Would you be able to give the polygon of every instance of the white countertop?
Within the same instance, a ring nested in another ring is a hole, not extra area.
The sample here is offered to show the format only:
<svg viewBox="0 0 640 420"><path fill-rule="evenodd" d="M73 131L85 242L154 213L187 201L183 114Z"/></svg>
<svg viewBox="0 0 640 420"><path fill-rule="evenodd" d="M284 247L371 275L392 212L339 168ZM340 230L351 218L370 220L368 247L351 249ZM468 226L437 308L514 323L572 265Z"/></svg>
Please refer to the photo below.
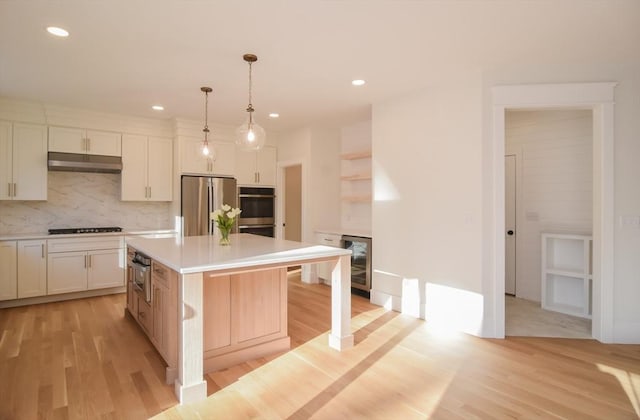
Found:
<svg viewBox="0 0 640 420"><path fill-rule="evenodd" d="M323 227L321 228L316 228L315 232L328 234L345 235L364 237L369 238L373 238L370 230L359 229L347 228L329 228Z"/></svg>
<svg viewBox="0 0 640 420"><path fill-rule="evenodd" d="M128 237L126 241L128 245L180 273L184 274L225 269L243 268L247 267L294 262L301 262L318 258L350 255L352 251L339 248L271 238L248 234L230 234L231 246L220 246L218 237L206 236L178 237L170 238L152 238Z"/></svg>
<svg viewBox="0 0 640 420"><path fill-rule="evenodd" d="M172 237L176 235L175 230L167 229L162 229L160 230L124 230L120 232L90 233L70 234L49 234L46 232L42 233L8 234L0 234L0 241L17 240L46 239L55 239L81 237L83 238L95 236L126 236L131 235L135 236L156 237L164 237L168 236Z"/></svg>

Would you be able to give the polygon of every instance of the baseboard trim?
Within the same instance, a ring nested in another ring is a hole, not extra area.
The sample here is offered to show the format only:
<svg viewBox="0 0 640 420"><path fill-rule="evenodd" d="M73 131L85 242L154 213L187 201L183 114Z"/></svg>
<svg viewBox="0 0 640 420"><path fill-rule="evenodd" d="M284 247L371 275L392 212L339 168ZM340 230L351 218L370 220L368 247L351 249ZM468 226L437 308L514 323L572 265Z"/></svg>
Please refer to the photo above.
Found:
<svg viewBox="0 0 640 420"><path fill-rule="evenodd" d="M29 305L62 301L91 297L114 294L126 293L126 288L123 286L112 288L100 289L69 293L35 297L19 299L4 301L0 302L0 308L9 308Z"/></svg>

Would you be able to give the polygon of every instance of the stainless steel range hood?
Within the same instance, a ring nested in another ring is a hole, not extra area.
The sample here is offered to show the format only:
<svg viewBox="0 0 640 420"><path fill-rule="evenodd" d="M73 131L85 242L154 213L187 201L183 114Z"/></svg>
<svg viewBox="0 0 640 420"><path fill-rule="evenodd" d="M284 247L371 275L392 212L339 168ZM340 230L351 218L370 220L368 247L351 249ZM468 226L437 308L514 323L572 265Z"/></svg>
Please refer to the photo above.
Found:
<svg viewBox="0 0 640 420"><path fill-rule="evenodd" d="M122 158L117 156L88 155L82 154L54 152L48 152L48 170L53 171L88 172L105 173L121 173L122 169Z"/></svg>

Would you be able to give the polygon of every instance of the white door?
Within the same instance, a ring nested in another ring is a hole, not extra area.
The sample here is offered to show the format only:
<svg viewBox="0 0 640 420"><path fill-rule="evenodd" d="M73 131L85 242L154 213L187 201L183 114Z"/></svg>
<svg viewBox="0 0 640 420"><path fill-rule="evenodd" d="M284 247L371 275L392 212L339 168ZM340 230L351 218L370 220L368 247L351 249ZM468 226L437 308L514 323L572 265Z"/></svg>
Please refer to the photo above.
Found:
<svg viewBox="0 0 640 420"><path fill-rule="evenodd" d="M516 295L516 155L507 155L505 158L505 249L505 294Z"/></svg>
<svg viewBox="0 0 640 420"><path fill-rule="evenodd" d="M15 123L13 127L13 181L14 183L13 200L47 200L47 135L46 126L41 125L29 124Z"/></svg>
<svg viewBox="0 0 640 420"><path fill-rule="evenodd" d="M295 165L284 168L284 218L283 216L284 240L302 241L302 237L301 233L302 229L301 224L301 165Z"/></svg>
<svg viewBox="0 0 640 420"><path fill-rule="evenodd" d="M15 241L0 241L0 300L17 299L17 245Z"/></svg>
<svg viewBox="0 0 640 420"><path fill-rule="evenodd" d="M277 151L275 147L266 146L257 152L256 161L256 169L258 176L257 183L260 185L268 185L275 186L276 182Z"/></svg>
<svg viewBox="0 0 640 420"><path fill-rule="evenodd" d="M47 293L49 295L87 290L87 271L88 261L86 251L72 251L68 252L52 253L48 255L48 260L47 269L48 273L47 282Z"/></svg>

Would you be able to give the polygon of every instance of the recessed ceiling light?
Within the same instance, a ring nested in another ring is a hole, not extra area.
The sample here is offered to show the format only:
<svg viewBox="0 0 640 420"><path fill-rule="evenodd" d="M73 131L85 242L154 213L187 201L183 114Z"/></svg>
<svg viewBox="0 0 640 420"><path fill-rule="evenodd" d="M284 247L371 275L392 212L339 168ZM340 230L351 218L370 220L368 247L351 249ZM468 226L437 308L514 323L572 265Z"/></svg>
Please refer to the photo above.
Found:
<svg viewBox="0 0 640 420"><path fill-rule="evenodd" d="M53 35L60 37L68 37L70 33L66 30L62 28L51 26L46 28L47 32L48 32Z"/></svg>
<svg viewBox="0 0 640 420"><path fill-rule="evenodd" d="M270 113L269 116L271 118L279 118L279 113Z"/></svg>
<svg viewBox="0 0 640 420"><path fill-rule="evenodd" d="M163 111L164 109L165 108L161 105L153 105L152 108L153 110L158 111Z"/></svg>
<svg viewBox="0 0 640 420"><path fill-rule="evenodd" d="M356 79L351 81L352 85L357 86L361 86L365 84L366 82L364 80L360 79Z"/></svg>

